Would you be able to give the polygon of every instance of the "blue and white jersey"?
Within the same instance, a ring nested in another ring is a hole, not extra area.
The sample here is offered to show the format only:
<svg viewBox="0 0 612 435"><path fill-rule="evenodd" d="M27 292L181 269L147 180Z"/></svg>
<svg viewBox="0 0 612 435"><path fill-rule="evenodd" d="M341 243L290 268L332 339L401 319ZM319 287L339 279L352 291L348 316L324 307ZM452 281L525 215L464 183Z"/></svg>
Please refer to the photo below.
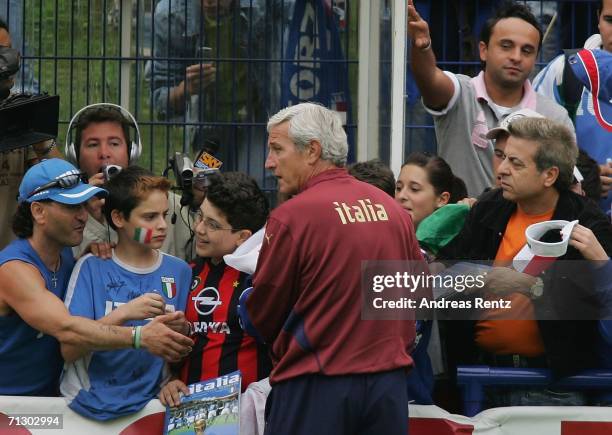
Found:
<svg viewBox="0 0 612 435"><path fill-rule="evenodd" d="M58 341L53 337L36 330L29 325L15 312L5 316L0 316L0 370L3 374L0 378L0 395L15 395L56 396L58 391L58 385L62 364L62 360ZM15 260L31 264L38 269L45 282L46 288L62 300L74 263L73 255L69 247L62 250L59 270L54 273L48 269L27 239L16 239L0 252L0 265Z"/></svg>
<svg viewBox="0 0 612 435"><path fill-rule="evenodd" d="M106 420L139 411L158 394L164 374L164 361L142 349L123 349L112 351L95 351L72 363L66 363L60 389L69 402L69 407L79 414L98 420ZM191 281L191 269L185 262L177 258L160 252L156 264L148 268L136 268L121 262L114 254L111 260L105 260L89 255L82 258L76 264L67 289L65 303L72 315L81 316L93 319L100 319L117 307L148 292L160 293L166 302L166 311L175 310L184 311ZM145 325L147 320L127 321L124 326Z"/></svg>
<svg viewBox="0 0 612 435"><path fill-rule="evenodd" d="M601 165L606 164L608 159L612 159L612 133L597 119L593 96L589 89L585 86L582 91L575 116L576 137L578 146L585 151L596 161ZM564 54L554 59L542 70L538 74L534 80L534 89L539 93L554 99L559 105L563 103L562 93L564 68L566 63ZM610 84L609 68L605 69L603 61L595 70L603 75L599 78L602 87ZM588 49L600 49L602 44L600 35L596 34L591 36L583 46ZM612 203L612 194L608 194L607 198L601 199L600 204L603 211L610 214ZM612 102L605 99L599 98L600 111L605 111L612 114ZM583 84L589 78L581 76L577 78Z"/></svg>

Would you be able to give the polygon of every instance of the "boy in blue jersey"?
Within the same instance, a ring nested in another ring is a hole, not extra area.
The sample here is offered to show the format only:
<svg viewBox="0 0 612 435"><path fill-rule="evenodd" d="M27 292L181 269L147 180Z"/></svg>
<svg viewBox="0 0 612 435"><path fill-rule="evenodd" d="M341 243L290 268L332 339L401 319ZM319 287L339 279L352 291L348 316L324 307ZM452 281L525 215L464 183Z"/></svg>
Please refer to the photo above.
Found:
<svg viewBox="0 0 612 435"><path fill-rule="evenodd" d="M141 329L150 319L168 312L184 311L191 280L191 270L185 262L160 251L167 233L168 192L170 185L168 180L137 167L129 167L112 178L105 186L109 192L104 208L106 220L118 234L118 243L110 260L105 260L89 255L82 258L76 264L67 289L65 303L71 314L95 319L107 324L133 326L135 349L88 353L74 346L62 345L62 353L67 362L60 389L69 402L69 407L81 415L98 420L107 420L138 411L157 395L164 376L164 360L139 349L139 337ZM189 326L182 315L170 325L175 330L187 334Z"/></svg>

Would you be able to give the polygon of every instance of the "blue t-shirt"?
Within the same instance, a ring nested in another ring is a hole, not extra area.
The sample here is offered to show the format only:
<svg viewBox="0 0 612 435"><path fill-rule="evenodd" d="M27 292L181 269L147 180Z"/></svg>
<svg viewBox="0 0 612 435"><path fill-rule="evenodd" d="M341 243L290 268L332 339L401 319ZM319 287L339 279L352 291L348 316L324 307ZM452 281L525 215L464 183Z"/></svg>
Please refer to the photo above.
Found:
<svg viewBox="0 0 612 435"><path fill-rule="evenodd" d="M0 395L57 396L59 378L63 362L61 356L58 342L54 337L44 334L28 325L16 312L5 316L0 316L0 370L3 374L0 378ZM9 261L18 260L35 266L40 272L45 282L46 288L62 300L74 263L74 258L69 247L62 250L59 270L54 273L48 269L27 239L16 239L0 252L0 266Z"/></svg>
<svg viewBox="0 0 612 435"><path fill-rule="evenodd" d="M158 394L164 371L164 360L141 349L124 349L111 351L95 351L71 363L66 363L60 389L69 402L69 407L81 415L98 420L107 420L139 411ZM150 268L136 268L121 262L114 254L111 260L105 260L89 255L84 257L77 262L67 289L65 302L71 314L94 319L102 318L118 306L147 293L160 293L166 302L166 310L184 311L191 281L191 269L185 262L175 257L159 252L158 261ZM147 320L127 321L124 326L145 325Z"/></svg>

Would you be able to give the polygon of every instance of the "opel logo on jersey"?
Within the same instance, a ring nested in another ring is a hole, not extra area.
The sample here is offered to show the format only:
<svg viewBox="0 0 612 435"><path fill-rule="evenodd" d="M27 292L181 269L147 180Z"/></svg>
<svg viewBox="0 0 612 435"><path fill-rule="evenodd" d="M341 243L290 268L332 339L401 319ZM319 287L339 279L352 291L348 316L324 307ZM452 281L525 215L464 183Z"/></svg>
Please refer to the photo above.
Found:
<svg viewBox="0 0 612 435"><path fill-rule="evenodd" d="M218 306L222 304L219 293L217 289L213 287L206 287L199 292L197 296L191 297L194 302L194 307L199 314L203 315L207 315L212 313Z"/></svg>

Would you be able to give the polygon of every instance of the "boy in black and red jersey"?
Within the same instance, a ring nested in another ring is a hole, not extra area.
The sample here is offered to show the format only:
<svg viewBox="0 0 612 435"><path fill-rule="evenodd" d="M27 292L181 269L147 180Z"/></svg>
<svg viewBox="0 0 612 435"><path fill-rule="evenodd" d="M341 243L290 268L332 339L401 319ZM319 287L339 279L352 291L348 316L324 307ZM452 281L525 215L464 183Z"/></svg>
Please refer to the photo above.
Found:
<svg viewBox="0 0 612 435"><path fill-rule="evenodd" d="M251 286L250 267L229 266L223 258L231 254L248 239L250 244L264 225L269 213L269 207L266 198L253 179L243 173L231 172L211 176L206 197L198 210L194 224L197 258L192 267L193 280L185 311L186 318L190 323L195 344L190 355L182 362L178 378L171 381L160 391L160 400L165 405L176 406L180 403L179 392L190 393L186 385L226 374L239 369L242 373L242 391L251 383L269 376L271 366L266 347L242 330L239 323L237 309L239 298L243 291ZM260 242L256 246L255 251L259 250ZM257 252L252 253L256 260Z"/></svg>

